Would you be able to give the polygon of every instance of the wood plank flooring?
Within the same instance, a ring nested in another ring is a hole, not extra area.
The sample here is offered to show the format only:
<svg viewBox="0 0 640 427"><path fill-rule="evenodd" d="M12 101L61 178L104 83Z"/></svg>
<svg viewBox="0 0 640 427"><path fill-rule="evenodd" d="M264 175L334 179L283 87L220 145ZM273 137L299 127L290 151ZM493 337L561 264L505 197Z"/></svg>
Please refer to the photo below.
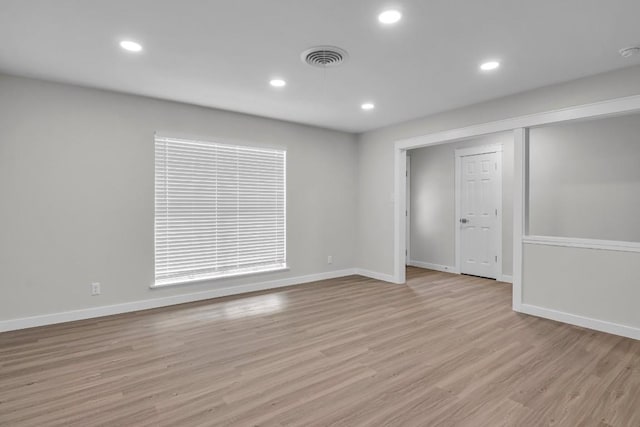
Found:
<svg viewBox="0 0 640 427"><path fill-rule="evenodd" d="M5 426L327 426L545 426L640 426L640 342L511 312L511 288L508 284L409 267L407 286L395 285L355 276L271 291L104 318L0 334L0 425Z"/></svg>

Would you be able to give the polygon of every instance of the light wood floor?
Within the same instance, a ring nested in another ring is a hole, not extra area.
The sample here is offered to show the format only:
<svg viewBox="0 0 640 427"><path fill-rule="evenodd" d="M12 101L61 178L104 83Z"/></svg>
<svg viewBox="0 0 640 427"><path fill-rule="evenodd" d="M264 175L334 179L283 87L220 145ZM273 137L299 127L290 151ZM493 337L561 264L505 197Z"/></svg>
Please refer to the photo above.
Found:
<svg viewBox="0 0 640 427"><path fill-rule="evenodd" d="M150 425L173 426L209 425L270 426L380 425L451 426L640 426L640 342L511 312L511 286L483 279L409 268L407 286L393 285L355 276L284 289L105 318L0 334L0 426L37 426Z"/></svg>

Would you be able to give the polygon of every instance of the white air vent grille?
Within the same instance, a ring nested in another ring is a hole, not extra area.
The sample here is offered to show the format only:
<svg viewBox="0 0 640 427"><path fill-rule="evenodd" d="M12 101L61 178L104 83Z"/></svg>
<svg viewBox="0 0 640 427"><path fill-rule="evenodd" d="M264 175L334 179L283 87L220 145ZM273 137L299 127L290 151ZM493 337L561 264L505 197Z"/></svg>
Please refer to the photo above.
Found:
<svg viewBox="0 0 640 427"><path fill-rule="evenodd" d="M332 46L317 46L304 51L301 56L302 60L311 66L323 68L328 67L334 67L343 63L349 57L346 51L340 48Z"/></svg>

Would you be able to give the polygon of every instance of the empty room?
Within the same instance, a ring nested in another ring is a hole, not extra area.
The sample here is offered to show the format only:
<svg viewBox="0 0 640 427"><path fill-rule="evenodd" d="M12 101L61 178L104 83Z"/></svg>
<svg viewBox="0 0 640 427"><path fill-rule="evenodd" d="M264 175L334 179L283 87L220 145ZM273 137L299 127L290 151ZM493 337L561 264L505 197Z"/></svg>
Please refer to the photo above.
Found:
<svg viewBox="0 0 640 427"><path fill-rule="evenodd" d="M0 0L0 426L557 426L640 427L640 4L637 0L485 1L441 0L211 0Z"/></svg>

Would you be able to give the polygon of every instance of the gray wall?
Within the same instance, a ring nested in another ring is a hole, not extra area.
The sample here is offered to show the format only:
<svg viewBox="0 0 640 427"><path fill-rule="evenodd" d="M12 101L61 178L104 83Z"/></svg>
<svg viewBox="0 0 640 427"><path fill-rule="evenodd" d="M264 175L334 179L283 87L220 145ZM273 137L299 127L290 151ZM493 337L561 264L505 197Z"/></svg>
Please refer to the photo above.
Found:
<svg viewBox="0 0 640 427"><path fill-rule="evenodd" d="M358 148L358 224L357 267L386 274L393 274L394 247L393 228L394 220L393 203L388 196L393 193L394 141L405 138L497 120L625 96L640 94L640 67L632 67L539 89L423 118L369 132L359 135Z"/></svg>
<svg viewBox="0 0 640 427"><path fill-rule="evenodd" d="M596 320L633 327L640 331L640 311L637 304L640 299L640 253L633 253L579 248L559 247L525 244L523 251L523 285L522 300L523 304Z"/></svg>
<svg viewBox="0 0 640 427"><path fill-rule="evenodd" d="M411 158L410 231L410 255L411 261L434 264L451 267L455 265L455 229L458 224L455 217L455 149L496 144L503 144L503 179L502 274L512 275L513 219L513 132L505 132L454 143L421 148L408 151Z"/></svg>
<svg viewBox="0 0 640 427"><path fill-rule="evenodd" d="M630 115L535 128L530 130L530 234L555 237L602 239L640 242L640 203L638 197L640 193L640 114ZM523 272L522 301L525 305L614 324L629 326L640 331L640 312L637 308L637 302L640 298L640 253L525 244L523 252Z"/></svg>
<svg viewBox="0 0 640 427"><path fill-rule="evenodd" d="M356 140L352 135L256 117L133 96L0 75L0 236L0 320L183 294L265 280L284 278L355 267L391 275L393 270L393 142L399 139L511 117L640 93L640 66L532 91L412 121L359 135ZM285 146L288 151L288 232L289 272L152 290L148 289L153 280L153 135L154 131ZM89 296L89 283L100 280L104 293L98 297ZM541 279L530 276L533 265L525 263L525 284ZM333 255L334 265L326 265L326 255ZM529 293L534 303L545 304Z"/></svg>
<svg viewBox="0 0 640 427"><path fill-rule="evenodd" d="M640 242L640 114L623 116L530 129L530 234L535 235L629 241Z"/></svg>
<svg viewBox="0 0 640 427"><path fill-rule="evenodd" d="M305 275L354 267L356 209L357 149L355 137L344 133L176 103L15 77L0 75L0 229L0 320L163 297L253 282ZM288 257L291 270L287 272L159 289L148 289L154 279L153 245L154 185L154 131L177 135L195 135L211 139L238 140L286 147L288 163L287 213L288 221ZM89 290L92 281L102 282L102 295L91 298ZM333 265L327 265L327 255L333 255Z"/></svg>

